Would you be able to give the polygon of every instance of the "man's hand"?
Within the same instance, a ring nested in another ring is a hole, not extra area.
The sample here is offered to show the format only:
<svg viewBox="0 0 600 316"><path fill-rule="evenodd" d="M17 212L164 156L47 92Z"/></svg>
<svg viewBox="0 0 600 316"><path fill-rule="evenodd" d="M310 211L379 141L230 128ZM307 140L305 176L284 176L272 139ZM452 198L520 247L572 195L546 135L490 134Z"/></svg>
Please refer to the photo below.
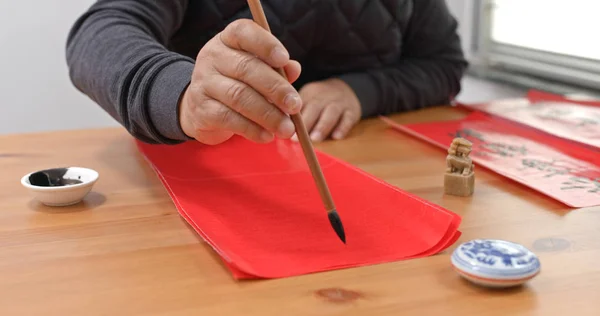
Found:
<svg viewBox="0 0 600 316"><path fill-rule="evenodd" d="M252 141L264 143L271 141L275 135L281 138L289 138L295 133L295 127L287 114L299 113L302 107L302 101L298 93L291 84L299 77L301 69L299 62L290 60L289 54L277 38L250 20L237 20L229 25L206 44L197 55L196 62L190 85L184 93L180 105L180 124L186 135L206 144L217 144L225 141L235 134L241 135ZM288 80L283 77L272 68L283 68L287 74Z"/></svg>
<svg viewBox="0 0 600 316"><path fill-rule="evenodd" d="M316 142L322 141L330 136L335 139L343 139L349 133L352 128L361 118L361 105L353 90L344 81L337 79L331 79L307 84L299 91L303 101L302 116L308 131L312 140ZM293 140L297 140L297 136L294 135Z"/></svg>

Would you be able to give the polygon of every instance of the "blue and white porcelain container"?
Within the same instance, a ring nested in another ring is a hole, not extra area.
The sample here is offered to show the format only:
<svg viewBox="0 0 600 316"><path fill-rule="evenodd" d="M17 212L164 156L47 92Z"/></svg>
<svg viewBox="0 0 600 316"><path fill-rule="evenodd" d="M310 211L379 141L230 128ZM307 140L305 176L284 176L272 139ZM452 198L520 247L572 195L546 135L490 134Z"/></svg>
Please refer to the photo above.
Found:
<svg viewBox="0 0 600 316"><path fill-rule="evenodd" d="M541 266L538 257L532 252L523 246L518 244L507 241L490 239L476 239L464 243L458 246L452 254L451 261L455 269L461 276L474 283L488 287L508 287L520 285L535 277L540 271Z"/></svg>

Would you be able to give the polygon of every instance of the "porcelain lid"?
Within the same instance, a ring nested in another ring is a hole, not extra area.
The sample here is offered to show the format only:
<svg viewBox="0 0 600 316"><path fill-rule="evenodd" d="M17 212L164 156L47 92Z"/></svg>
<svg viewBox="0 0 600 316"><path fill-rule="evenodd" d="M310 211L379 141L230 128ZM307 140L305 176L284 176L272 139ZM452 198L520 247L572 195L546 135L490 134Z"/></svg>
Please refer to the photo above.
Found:
<svg viewBox="0 0 600 316"><path fill-rule="evenodd" d="M463 243L456 248L452 256L451 260L456 269L472 275L488 279L504 280L511 279L520 279L530 277L538 273L540 269L540 262L535 254L523 246L518 244L507 241L490 239L477 239Z"/></svg>

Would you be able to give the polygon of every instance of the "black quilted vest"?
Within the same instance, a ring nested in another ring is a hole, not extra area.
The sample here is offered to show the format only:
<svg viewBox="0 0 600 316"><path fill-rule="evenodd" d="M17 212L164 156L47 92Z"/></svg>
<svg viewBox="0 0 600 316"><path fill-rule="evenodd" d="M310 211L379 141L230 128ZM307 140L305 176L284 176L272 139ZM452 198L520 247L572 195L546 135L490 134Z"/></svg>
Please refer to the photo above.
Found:
<svg viewBox="0 0 600 316"><path fill-rule="evenodd" d="M273 34L280 39L295 60L301 62L303 69L302 75L297 84L355 70L363 70L397 62L402 51L402 35L408 24L413 8L413 1L409 0L261 0ZM181 28L173 37L169 48L194 59L202 46L229 23L237 19L243 18L252 19L246 0L190 0L185 19Z"/></svg>

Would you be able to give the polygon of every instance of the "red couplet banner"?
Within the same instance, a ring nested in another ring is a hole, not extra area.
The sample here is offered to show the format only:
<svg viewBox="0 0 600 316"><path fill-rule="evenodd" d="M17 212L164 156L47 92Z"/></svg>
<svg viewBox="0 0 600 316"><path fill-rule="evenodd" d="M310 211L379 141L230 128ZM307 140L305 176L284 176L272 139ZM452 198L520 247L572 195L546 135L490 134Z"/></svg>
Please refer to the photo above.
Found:
<svg viewBox="0 0 600 316"><path fill-rule="evenodd" d="M537 130L483 113L475 111L466 118L461 120L403 125L398 124L387 118L381 118L397 130L407 133L442 148L448 148L453 138L462 137L474 143L471 156L475 164L486 168L531 188L572 207L587 207L600 205L600 151Z"/></svg>

